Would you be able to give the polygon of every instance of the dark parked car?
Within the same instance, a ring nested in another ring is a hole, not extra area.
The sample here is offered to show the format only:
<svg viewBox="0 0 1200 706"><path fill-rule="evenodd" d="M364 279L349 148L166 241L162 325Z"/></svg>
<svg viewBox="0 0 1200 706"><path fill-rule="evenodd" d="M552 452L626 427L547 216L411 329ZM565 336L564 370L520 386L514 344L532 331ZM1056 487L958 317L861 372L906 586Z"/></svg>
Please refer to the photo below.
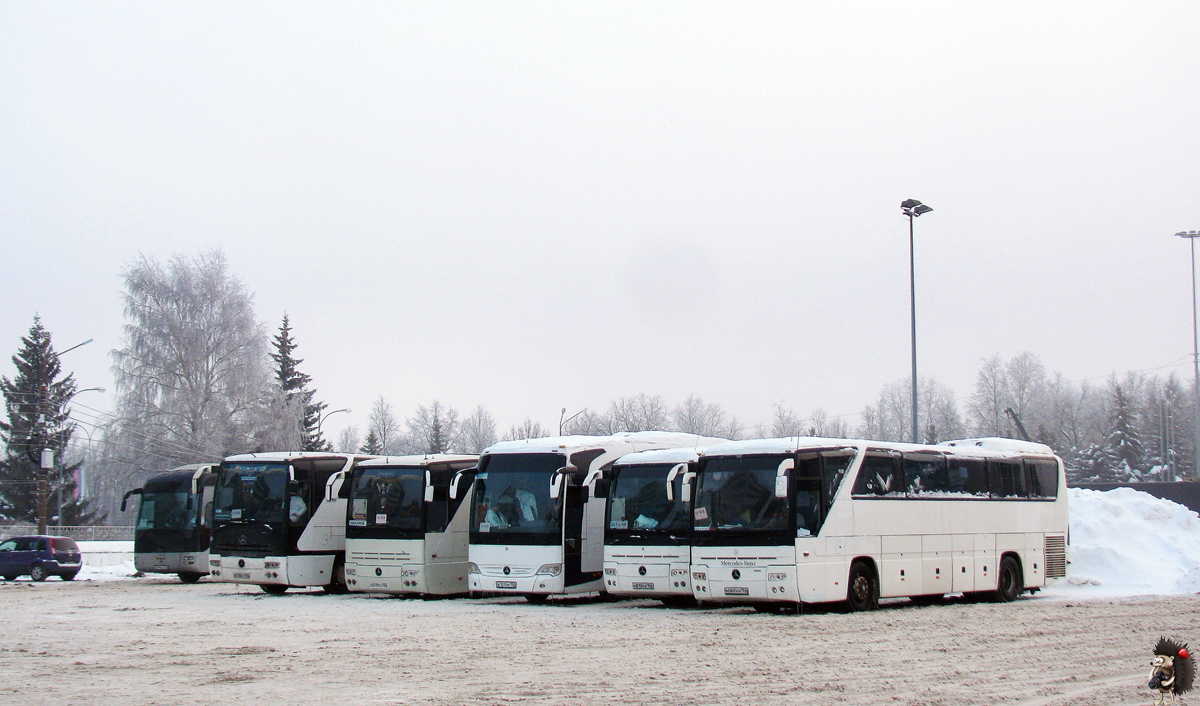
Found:
<svg viewBox="0 0 1200 706"><path fill-rule="evenodd" d="M48 536L22 536L10 538L0 542L0 576L10 581L21 575L28 575L35 581L44 581L48 576L56 575L67 581L73 580L82 567L81 554L78 546L71 538Z"/></svg>

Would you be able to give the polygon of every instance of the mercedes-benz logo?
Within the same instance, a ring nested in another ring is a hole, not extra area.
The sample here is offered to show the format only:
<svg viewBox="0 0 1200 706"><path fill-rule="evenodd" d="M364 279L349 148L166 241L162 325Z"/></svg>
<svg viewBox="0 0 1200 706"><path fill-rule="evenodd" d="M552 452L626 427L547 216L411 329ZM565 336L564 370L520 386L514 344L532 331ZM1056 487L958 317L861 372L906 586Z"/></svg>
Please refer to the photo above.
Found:
<svg viewBox="0 0 1200 706"><path fill-rule="evenodd" d="M239 568L245 568L245 561L244 559L240 559L239 558L238 563Z"/></svg>
<svg viewBox="0 0 1200 706"><path fill-rule="evenodd" d="M241 545L246 545L247 543L247 537L244 535L239 535L238 540L238 544Z"/></svg>
<svg viewBox="0 0 1200 706"><path fill-rule="evenodd" d="M374 570L378 578L382 576L382 569L378 567Z"/></svg>
<svg viewBox="0 0 1200 706"><path fill-rule="evenodd" d="M646 567L644 566L640 566L638 570L638 573L643 576L645 576L647 572Z"/></svg>
<svg viewBox="0 0 1200 706"><path fill-rule="evenodd" d="M735 568L732 572L732 578L735 580L739 580L741 576L740 570L736 569Z"/></svg>
<svg viewBox="0 0 1200 706"><path fill-rule="evenodd" d="M503 573L508 576L511 572L511 570L509 566L504 566L503 569Z"/></svg>

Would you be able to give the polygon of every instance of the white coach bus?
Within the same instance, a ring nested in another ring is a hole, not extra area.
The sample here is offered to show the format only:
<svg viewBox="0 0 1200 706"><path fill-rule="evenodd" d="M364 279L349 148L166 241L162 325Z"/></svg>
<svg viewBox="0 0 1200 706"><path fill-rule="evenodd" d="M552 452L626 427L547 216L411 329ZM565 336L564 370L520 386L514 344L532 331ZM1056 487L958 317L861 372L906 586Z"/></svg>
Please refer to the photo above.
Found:
<svg viewBox="0 0 1200 706"><path fill-rule="evenodd" d="M437 596L465 595L469 593L467 581L469 507L461 498L451 499L448 492L455 473L475 468L478 455L429 454L375 458L358 463L350 474L346 527L346 582L350 591Z"/></svg>
<svg viewBox="0 0 1200 706"><path fill-rule="evenodd" d="M701 457L696 477L684 482L684 498L693 498L692 594L701 602L750 604L762 610L796 607L803 603L846 601L852 610L876 609L880 598L909 597L921 603L955 592L1009 602L1066 574L1068 514L1063 464L1046 445L1006 439L971 439L933 446L869 441L796 437L734 442L709 448Z"/></svg>
<svg viewBox="0 0 1200 706"><path fill-rule="evenodd" d="M597 494L606 498L606 512L604 554L604 590L616 596L657 598L669 605L695 605L690 580L692 515L690 503L683 502L682 483L689 472L694 475L702 447L656 450L629 454L618 459L598 483ZM701 443L708 445L727 441L722 439L702 439Z"/></svg>
<svg viewBox="0 0 1200 706"><path fill-rule="evenodd" d="M665 432L636 432L602 436L569 436L502 442L485 449L479 461L472 495L469 540L469 581L471 593L523 595L532 602L541 602L551 595L602 591L605 500L593 492L596 481L620 456L639 451L696 445L697 435ZM460 493L465 486L459 479L454 490Z"/></svg>
<svg viewBox="0 0 1200 706"><path fill-rule="evenodd" d="M223 461L217 475L210 556L211 578L219 581L259 585L267 593L282 594L290 587L320 586L332 593L345 592L344 561L346 517L346 493L342 492L344 479L355 463L371 456L314 452L273 452L230 456Z"/></svg>

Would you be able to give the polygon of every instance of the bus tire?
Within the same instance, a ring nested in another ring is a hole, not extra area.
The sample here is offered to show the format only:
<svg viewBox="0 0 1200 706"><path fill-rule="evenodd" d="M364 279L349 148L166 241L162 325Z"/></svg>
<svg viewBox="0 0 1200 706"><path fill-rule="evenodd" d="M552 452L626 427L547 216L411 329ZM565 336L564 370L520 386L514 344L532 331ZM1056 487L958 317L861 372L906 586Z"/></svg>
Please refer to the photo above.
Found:
<svg viewBox="0 0 1200 706"><path fill-rule="evenodd" d="M543 604L548 600L549 596L548 594L526 594L524 596L529 603L536 604Z"/></svg>
<svg viewBox="0 0 1200 706"><path fill-rule="evenodd" d="M282 595L287 591L288 587L289 586L276 584L267 584L263 585L260 585L261 590L268 594L277 596Z"/></svg>
<svg viewBox="0 0 1200 706"><path fill-rule="evenodd" d="M858 612L878 609L879 593L879 586L876 574L872 566L866 561L857 561L852 564L849 575L847 593L847 603L851 612Z"/></svg>
<svg viewBox="0 0 1200 706"><path fill-rule="evenodd" d="M195 572L181 572L177 574L180 581L185 584L193 584L198 582L203 574Z"/></svg>
<svg viewBox="0 0 1200 706"><path fill-rule="evenodd" d="M998 575L998 586L992 597L995 602L1013 602L1023 591L1023 576L1018 562L1012 556L1006 556L1001 559Z"/></svg>
<svg viewBox="0 0 1200 706"><path fill-rule="evenodd" d="M698 602L693 596L672 596L660 598L660 600L665 606L673 608L694 608L698 606Z"/></svg>
<svg viewBox="0 0 1200 706"><path fill-rule="evenodd" d="M330 583L324 587L324 593L332 595L342 595L350 592L346 583L344 563L339 560L334 566Z"/></svg>

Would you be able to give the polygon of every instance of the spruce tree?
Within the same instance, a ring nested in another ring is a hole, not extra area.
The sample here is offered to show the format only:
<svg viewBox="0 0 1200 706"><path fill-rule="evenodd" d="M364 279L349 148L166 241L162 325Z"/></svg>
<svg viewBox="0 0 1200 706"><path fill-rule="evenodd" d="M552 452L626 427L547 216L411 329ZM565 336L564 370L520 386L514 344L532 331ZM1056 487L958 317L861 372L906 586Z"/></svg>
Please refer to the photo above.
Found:
<svg viewBox="0 0 1200 706"><path fill-rule="evenodd" d="M383 453L383 449L378 436L373 428L368 433L363 445L359 448L359 453L375 455L379 455Z"/></svg>
<svg viewBox="0 0 1200 706"><path fill-rule="evenodd" d="M98 519L86 501L76 499L76 474L82 463L64 464L67 448L76 426L69 420L67 404L77 390L73 374L63 377L59 360L53 348L50 334L42 325L39 317L35 316L34 321L18 352L11 358L18 374L11 380L6 377L0 379L0 391L4 395L7 420L0 423L6 442L6 458L0 468L0 517L12 522L37 522L39 518L39 486L41 451L48 448L54 452L55 468L46 475L47 518L57 514L59 492L62 500L62 525L88 524Z"/></svg>
<svg viewBox="0 0 1200 706"><path fill-rule="evenodd" d="M1118 474L1124 477L1117 480L1140 480L1145 458L1145 452L1137 426L1136 409L1131 399L1125 393L1120 385L1114 385L1111 427L1106 439L1106 449Z"/></svg>
<svg viewBox="0 0 1200 706"><path fill-rule="evenodd" d="M304 361L294 357L293 353L297 346L292 338L288 315L285 312L278 335L273 338L275 351L270 355L275 364L276 381L289 402L297 402L303 406L300 420L303 451L321 451L328 450L329 444L321 437L319 428L321 411L328 405L322 402L313 402L315 390L307 389L312 377L299 371L297 366Z"/></svg>

